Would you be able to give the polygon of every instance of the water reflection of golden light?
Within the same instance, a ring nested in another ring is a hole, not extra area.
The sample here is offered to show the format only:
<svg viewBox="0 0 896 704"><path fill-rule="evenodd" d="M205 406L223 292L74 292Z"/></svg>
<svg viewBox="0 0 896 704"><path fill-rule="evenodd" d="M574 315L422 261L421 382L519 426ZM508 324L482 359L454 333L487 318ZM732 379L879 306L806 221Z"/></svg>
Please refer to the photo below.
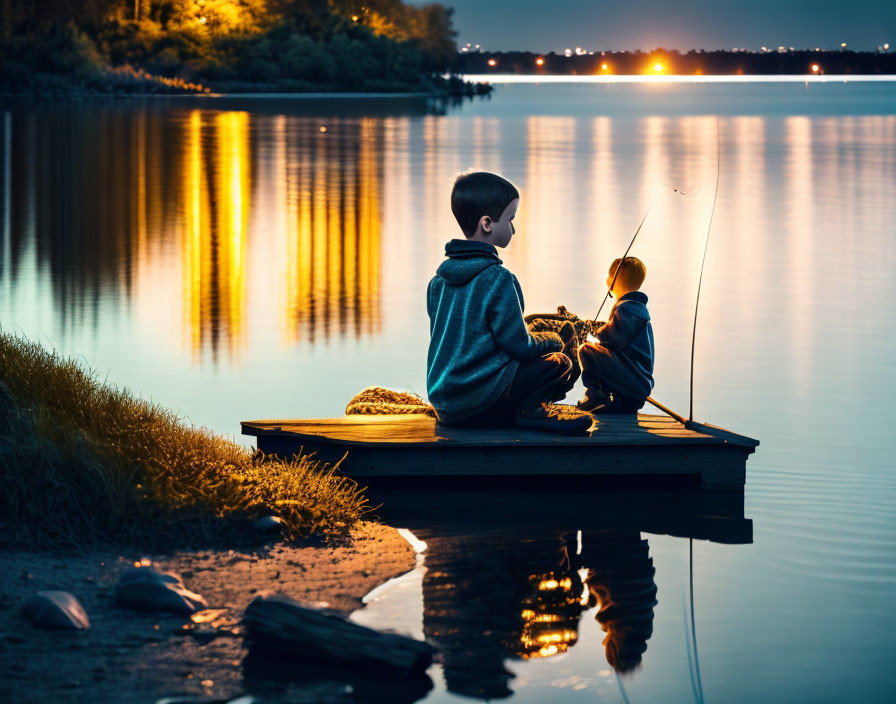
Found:
<svg viewBox="0 0 896 704"><path fill-rule="evenodd" d="M571 586L571 578L565 578L561 580L549 579L539 582L538 589L543 591L548 590L561 589L568 590Z"/></svg>
<svg viewBox="0 0 896 704"><path fill-rule="evenodd" d="M523 621L520 637L521 650L519 654L524 659L549 657L565 651L578 640L577 626L580 609L578 601L571 593L572 581L570 577L559 578L553 573L539 575L530 575L529 584L536 589L525 602L529 607L522 610L521 617Z"/></svg>
<svg viewBox="0 0 896 704"><path fill-rule="evenodd" d="M188 121L184 183L183 302L187 337L194 354L198 354L205 342L210 340L212 352L216 355L222 338L233 355L242 345L244 329L246 224L248 215L248 130L249 118L247 113L225 112L216 114L210 123L204 123L202 113L197 110L191 113ZM214 146L212 163L203 150L205 135Z"/></svg>
<svg viewBox="0 0 896 704"><path fill-rule="evenodd" d="M288 343L303 340L314 341L320 331L328 338L339 329L342 333L353 328L356 335L379 330L380 242L380 158L377 122L371 119L333 124L332 137L308 131L301 119L286 133L295 144L283 145L288 154L286 205L288 224L285 243L286 295L283 336Z"/></svg>

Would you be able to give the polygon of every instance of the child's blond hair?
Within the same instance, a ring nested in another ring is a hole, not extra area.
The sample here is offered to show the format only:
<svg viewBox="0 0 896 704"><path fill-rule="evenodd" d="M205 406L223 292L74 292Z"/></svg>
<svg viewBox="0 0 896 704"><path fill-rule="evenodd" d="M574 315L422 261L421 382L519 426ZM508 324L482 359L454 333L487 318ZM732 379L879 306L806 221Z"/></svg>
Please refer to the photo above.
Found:
<svg viewBox="0 0 896 704"><path fill-rule="evenodd" d="M643 283L646 277L646 268L643 262L639 258L629 256L624 259L618 258L613 261L609 269L609 275L621 283L627 288L633 290L638 290Z"/></svg>

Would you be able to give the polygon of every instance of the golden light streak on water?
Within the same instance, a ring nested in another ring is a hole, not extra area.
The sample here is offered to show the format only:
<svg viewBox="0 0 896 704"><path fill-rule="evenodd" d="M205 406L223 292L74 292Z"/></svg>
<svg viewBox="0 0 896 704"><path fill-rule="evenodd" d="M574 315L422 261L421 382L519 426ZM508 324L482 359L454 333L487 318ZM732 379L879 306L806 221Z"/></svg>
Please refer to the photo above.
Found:
<svg viewBox="0 0 896 704"><path fill-rule="evenodd" d="M221 317L227 321L228 338L231 354L235 356L244 343L244 327L246 284L245 259L249 195L249 177L248 142L249 114L242 112L233 112L217 115L216 126L219 141L221 192L216 200L219 204L221 224L219 234L221 245L217 274L221 285L226 291Z"/></svg>
<svg viewBox="0 0 896 704"><path fill-rule="evenodd" d="M208 213L207 186L204 182L202 163L202 119L200 111L195 110L190 113L187 126L185 150L186 156L183 199L184 205L184 215L182 249L183 294L183 315L185 339L195 361L199 361L202 339L202 315L203 309L202 292L203 270L205 266L202 256L208 242L209 220Z"/></svg>
<svg viewBox="0 0 896 704"><path fill-rule="evenodd" d="M360 311L364 333L376 334L381 329L380 308L380 261L381 239L380 182L379 174L380 154L377 148L379 144L376 136L377 120L370 118L362 118L361 123L358 160L359 218L359 249Z"/></svg>
<svg viewBox="0 0 896 704"><path fill-rule="evenodd" d="M324 341L350 334L355 337L378 333L381 324L379 311L382 186L380 177L382 153L380 124L376 121L332 120L326 132L321 132L315 122L291 117L286 132L288 158L286 203L280 205L287 221L283 255L285 262L285 299L280 308L281 339L284 344L315 343L322 334Z"/></svg>
<svg viewBox="0 0 896 704"><path fill-rule="evenodd" d="M191 112L188 120L184 185L183 286L183 306L187 340L195 361L199 361L207 341L214 358L222 346L233 360L245 342L244 318L245 314L246 279L245 263L250 180L248 156L248 114L235 112L217 113L207 121L199 110ZM214 145L211 160L204 150L204 138Z"/></svg>

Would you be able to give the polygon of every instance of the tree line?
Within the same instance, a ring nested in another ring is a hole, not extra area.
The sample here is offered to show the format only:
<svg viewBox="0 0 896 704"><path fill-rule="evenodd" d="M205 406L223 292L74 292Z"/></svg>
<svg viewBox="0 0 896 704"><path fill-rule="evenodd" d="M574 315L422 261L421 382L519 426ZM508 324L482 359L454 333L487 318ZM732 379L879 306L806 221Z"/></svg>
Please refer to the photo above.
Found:
<svg viewBox="0 0 896 704"><path fill-rule="evenodd" d="M0 86L13 91L25 88L61 88L74 84L91 89L121 89L151 83L161 90L208 85L218 90L298 90L423 91L444 90L447 83L441 76L450 69L457 52L451 9L436 2L417 7L397 0L127 0L0 0Z"/></svg>

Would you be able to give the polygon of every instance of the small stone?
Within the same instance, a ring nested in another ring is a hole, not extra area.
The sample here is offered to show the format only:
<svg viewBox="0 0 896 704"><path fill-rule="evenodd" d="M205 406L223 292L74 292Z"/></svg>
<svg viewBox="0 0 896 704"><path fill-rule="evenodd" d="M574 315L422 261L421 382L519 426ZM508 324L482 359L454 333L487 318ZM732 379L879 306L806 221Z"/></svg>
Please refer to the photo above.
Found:
<svg viewBox="0 0 896 704"><path fill-rule="evenodd" d="M282 528L286 522L278 516L268 515L269 516L264 516L254 521L253 526L255 529L261 532L272 532L282 530Z"/></svg>
<svg viewBox="0 0 896 704"><path fill-rule="evenodd" d="M122 605L139 610L152 611L169 611L189 614L208 607L205 598L185 588L178 575L159 572L151 567L136 567L123 571L116 589L116 598Z"/></svg>
<svg viewBox="0 0 896 704"><path fill-rule="evenodd" d="M77 598L68 592L60 591L41 591L26 600L22 607L24 613L33 623L44 628L70 630L85 630L91 627L86 613Z"/></svg>

